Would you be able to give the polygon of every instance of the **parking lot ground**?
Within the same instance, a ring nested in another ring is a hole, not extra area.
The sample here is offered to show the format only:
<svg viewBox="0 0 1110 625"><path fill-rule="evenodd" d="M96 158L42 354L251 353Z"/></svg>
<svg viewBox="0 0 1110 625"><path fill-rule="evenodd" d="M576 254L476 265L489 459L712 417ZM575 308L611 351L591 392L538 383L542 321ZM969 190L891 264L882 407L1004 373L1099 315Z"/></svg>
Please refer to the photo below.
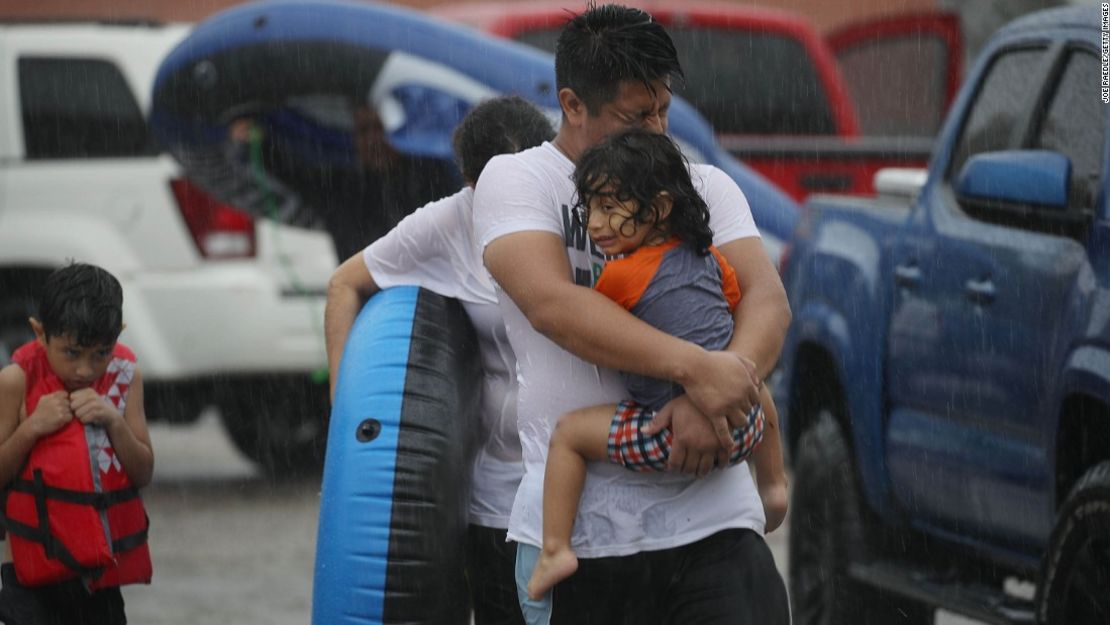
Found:
<svg viewBox="0 0 1110 625"><path fill-rule="evenodd" d="M212 411L190 426L152 425L151 432L156 454L155 481L143 492L151 520L150 544L154 563L154 584L124 588L129 622L145 625L195 625L199 623L225 623L237 625L307 625L310 619L319 491L318 477L275 485L263 479L255 469L229 442L216 414ZM780 570L786 575L789 517L783 527L766 537ZM974 625L978 622L940 612L937 625Z"/></svg>

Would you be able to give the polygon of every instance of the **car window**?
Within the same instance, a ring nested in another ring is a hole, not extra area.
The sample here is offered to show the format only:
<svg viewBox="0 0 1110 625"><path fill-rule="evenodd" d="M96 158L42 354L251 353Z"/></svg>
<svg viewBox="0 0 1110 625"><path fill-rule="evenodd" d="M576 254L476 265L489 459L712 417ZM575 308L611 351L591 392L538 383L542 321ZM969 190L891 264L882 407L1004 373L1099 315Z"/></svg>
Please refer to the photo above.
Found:
<svg viewBox="0 0 1110 625"><path fill-rule="evenodd" d="M21 108L24 132L26 158L30 160L146 156L156 153L140 108L127 82L117 66L106 60L77 58L22 57L18 63Z"/></svg>
<svg viewBox="0 0 1110 625"><path fill-rule="evenodd" d="M668 27L686 75L685 85L676 85L675 93L690 102L709 122L717 133L822 135L836 133L828 97L806 50L796 39L774 34L735 29L719 29L677 25ZM559 32L557 28L527 31L517 36L519 41L553 52Z"/></svg>
<svg viewBox="0 0 1110 625"><path fill-rule="evenodd" d="M935 137L944 118L948 59L948 44L937 36L917 36L910 38L892 38L872 40L847 49L838 56L842 75L855 103L862 135Z"/></svg>
<svg viewBox="0 0 1110 625"><path fill-rule="evenodd" d="M957 176L964 163L975 154L1014 148L1014 129L1032 97L1036 96L1035 90L1030 89L1029 78L1033 76L1044 53L1044 49L1022 49L1003 53L995 59L983 82L957 141L949 174L951 178Z"/></svg>
<svg viewBox="0 0 1110 625"><path fill-rule="evenodd" d="M1070 206L1079 209L1092 209L1095 203L1102 168L1106 110L1100 99L1092 95L1090 86L1099 84L1100 68L1098 57L1088 52L1077 50L1071 53L1058 82L1044 118L1034 139L1034 147L1060 152L1071 159L1072 169Z"/></svg>
<svg viewBox="0 0 1110 625"><path fill-rule="evenodd" d="M723 29L672 27L670 31L686 75L686 83L674 91L692 103L719 133L821 135L835 132L827 95L804 47L795 39L775 34Z"/></svg>

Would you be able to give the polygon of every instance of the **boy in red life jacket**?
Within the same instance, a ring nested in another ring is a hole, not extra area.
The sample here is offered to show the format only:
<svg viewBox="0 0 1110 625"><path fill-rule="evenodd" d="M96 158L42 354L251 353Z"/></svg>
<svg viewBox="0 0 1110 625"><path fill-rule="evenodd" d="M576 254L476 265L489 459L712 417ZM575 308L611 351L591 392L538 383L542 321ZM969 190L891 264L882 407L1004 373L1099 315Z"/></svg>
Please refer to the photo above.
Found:
<svg viewBox="0 0 1110 625"><path fill-rule="evenodd" d="M142 378L130 350L116 341L122 329L122 289L114 276L98 267L75 262L50 274L44 285L38 318L29 319L36 338L14 352L11 365L0 370L0 484L7 490L3 519L7 535L0 572L0 620L9 625L46 624L125 624L126 620L120 584L150 582L151 566L146 541L147 521L137 489L149 484L153 470L153 454L143 406Z"/></svg>

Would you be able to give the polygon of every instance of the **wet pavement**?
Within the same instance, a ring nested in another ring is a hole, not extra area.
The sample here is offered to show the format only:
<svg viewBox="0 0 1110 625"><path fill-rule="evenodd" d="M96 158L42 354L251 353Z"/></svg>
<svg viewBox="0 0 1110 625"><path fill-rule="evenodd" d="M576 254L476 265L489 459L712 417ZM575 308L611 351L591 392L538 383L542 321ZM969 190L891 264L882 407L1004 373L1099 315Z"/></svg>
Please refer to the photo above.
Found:
<svg viewBox="0 0 1110 625"><path fill-rule="evenodd" d="M156 455L155 478L143 494L151 521L150 541L154 568L153 585L123 588L129 621L141 625L193 625L201 623L224 623L238 625L305 625L310 622L311 590L318 505L319 477L277 485L262 479L251 463L241 456L228 440L215 412L207 414L191 427L152 425L151 432Z"/></svg>
<svg viewBox="0 0 1110 625"><path fill-rule="evenodd" d="M319 487L319 477L275 485L263 479L229 442L214 411L192 426L152 425L151 432L156 454L155 479L143 493L151 520L150 540L155 574L153 585L125 587L124 591L129 621L138 625L195 625L201 623L223 623L235 625L307 625L310 620ZM767 538L780 569L785 574L788 523ZM937 625L973 625L977 622L941 613Z"/></svg>

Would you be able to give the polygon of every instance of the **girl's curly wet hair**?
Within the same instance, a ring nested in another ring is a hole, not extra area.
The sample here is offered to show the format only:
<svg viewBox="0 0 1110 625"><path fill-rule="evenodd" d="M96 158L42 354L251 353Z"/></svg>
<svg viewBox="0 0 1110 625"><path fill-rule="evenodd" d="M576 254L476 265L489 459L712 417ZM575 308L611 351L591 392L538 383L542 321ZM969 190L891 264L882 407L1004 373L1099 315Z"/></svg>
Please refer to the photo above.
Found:
<svg viewBox="0 0 1110 625"><path fill-rule="evenodd" d="M633 128L616 133L583 153L579 160L574 175L577 197L574 213L582 220L591 199L608 195L622 202L633 200L638 207L633 219L639 224L649 225L678 238L702 255L707 254L712 241L707 205L693 185L689 172L689 164L675 143L665 135L637 128ZM656 199L663 193L669 195L673 202L669 216L661 221Z"/></svg>

